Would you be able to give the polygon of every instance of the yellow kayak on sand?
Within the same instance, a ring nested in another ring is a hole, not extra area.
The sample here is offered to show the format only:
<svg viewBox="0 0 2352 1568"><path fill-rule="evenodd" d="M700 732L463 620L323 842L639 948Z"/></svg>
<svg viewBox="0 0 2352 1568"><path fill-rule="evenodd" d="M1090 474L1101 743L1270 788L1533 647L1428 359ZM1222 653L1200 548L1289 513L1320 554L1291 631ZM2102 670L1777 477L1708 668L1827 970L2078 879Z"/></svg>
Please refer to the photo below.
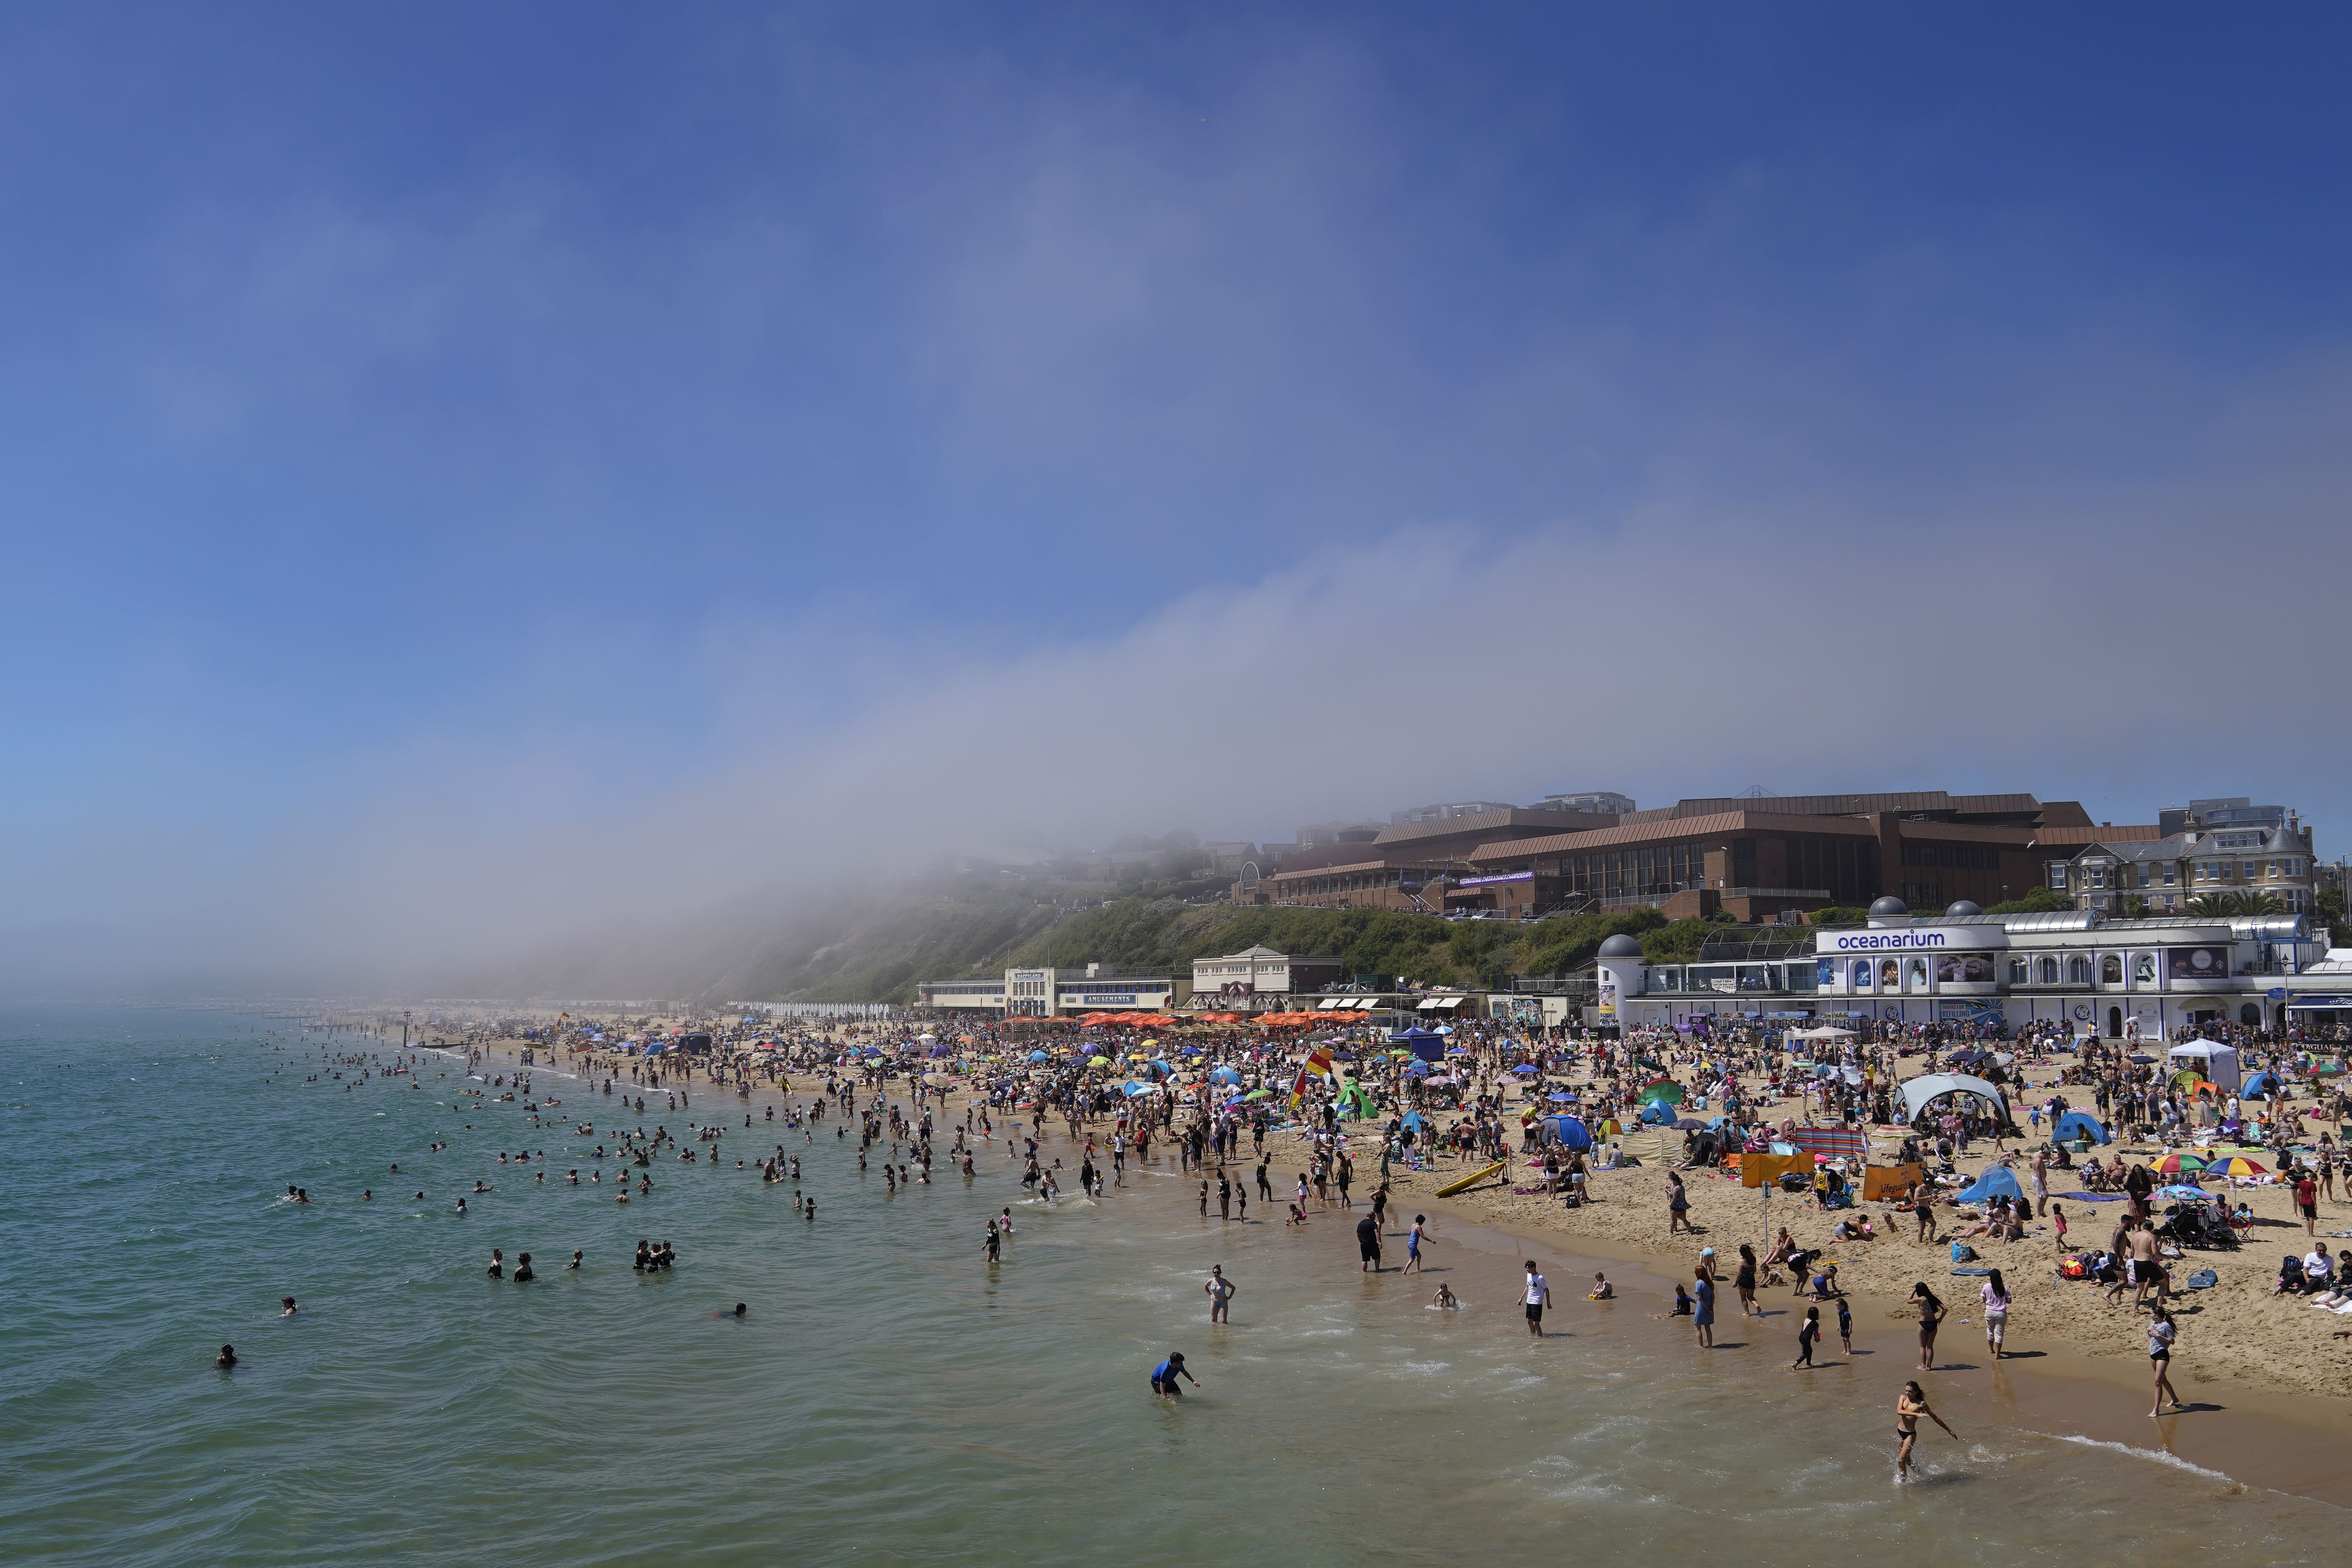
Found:
<svg viewBox="0 0 2352 1568"><path fill-rule="evenodd" d="M1459 1179L1437 1189L1434 1195L1439 1197L1451 1196L1504 1171L1507 1162L1496 1162L1470 1175Z"/></svg>

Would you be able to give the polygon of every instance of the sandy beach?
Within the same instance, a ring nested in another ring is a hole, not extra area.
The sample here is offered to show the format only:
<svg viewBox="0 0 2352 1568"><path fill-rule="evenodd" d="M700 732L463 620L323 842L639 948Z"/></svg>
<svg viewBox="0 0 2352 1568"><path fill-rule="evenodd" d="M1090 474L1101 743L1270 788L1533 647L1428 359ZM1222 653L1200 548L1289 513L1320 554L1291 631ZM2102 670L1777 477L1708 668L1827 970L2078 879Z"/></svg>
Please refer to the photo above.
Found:
<svg viewBox="0 0 2352 1568"><path fill-rule="evenodd" d="M1763 1253L1780 1227L1835 1262L1854 1319L1856 1345L1885 1376L1910 1368L1917 1342L1908 1297L1916 1280L1927 1282L1949 1308L1937 1346L1937 1395L1982 1418L2074 1439L2157 1450L2249 1483L2352 1507L2352 1482L2312 1444L2352 1422L2352 1341L2331 1339L2338 1317L2271 1292L2279 1255L2306 1247L2288 1192L2275 1185L2232 1189L2258 1215L2249 1241L2237 1252L2191 1252L2175 1273L2210 1267L2220 1283L2174 1299L2181 1336L2177 1374L2189 1411L2157 1422L2148 1419L2143 1312L2135 1312L2129 1289L2112 1306L2104 1287L2057 1279L2054 1236L2046 1219L2014 1244L1975 1239L1976 1267L2000 1266L2014 1298L2003 1361L1987 1358L1976 1277L1954 1277L1948 1244L1918 1244L1910 1213L1880 1204L1825 1213L1808 1195L1769 1194L1712 1171L1683 1171L1697 1236L1667 1236L1667 1169L1679 1156L1680 1137L1643 1127L1617 1140L1642 1165L1591 1174L1591 1203L1569 1209L1552 1196L1511 1191L1537 1181L1515 1154L1511 1174L1442 1200L1433 1192L1485 1163L1441 1158L1423 1170L1392 1169L1390 1229L1398 1236L1415 1212L1431 1214L1445 1244L1500 1256L1524 1253L1542 1260L1566 1312L1659 1310L1708 1246L1725 1282L1718 1305L1720 1343L1713 1353L1789 1359L1805 1305L1786 1284L1757 1292L1765 1316L1743 1322L1729 1282L1742 1242ZM702 1072L686 1068L691 1119L762 1118L767 1107L806 1097L819 1079L792 1074L790 1093L759 1083L746 1102L731 1085L709 1092ZM2051 1191L2070 1215L2070 1247L2103 1243L2123 1205L2058 1198L2072 1173L2057 1172ZM1278 1194L1287 1193L1305 1142L1280 1127L1265 1142ZM1832 1226L1864 1211L1873 1215L1879 1240L1834 1243ZM1594 1305L1582 1299L1594 1269L1608 1269L1623 1300ZM520 1066L520 1044L478 1040L495 1070ZM2352 1227L2352 1205L2322 1201L2320 1233ZM973 1097L961 1087L945 1092L946 1121L959 1121ZM1378 1178L1360 1150L1355 1214ZM1972 1173L1997 1157L1980 1142L1958 1163ZM2117 1142L2096 1152L2153 1158L2153 1145ZM1066 1155L1066 1134L1056 1121L1044 1131L1047 1152ZM1313 1221L1336 1231L1343 1222L1336 1202ZM1254 1164L1247 1152L1226 1168L1240 1181ZM1687 1319L1657 1324L1661 1333L1688 1334ZM1173 1169L1173 1158L1156 1148L1150 1163ZM1947 1237L1958 1210L1938 1210ZM887 1090L894 1100L907 1092L903 1078ZM1795 1107L1767 1106L1775 1121Z"/></svg>

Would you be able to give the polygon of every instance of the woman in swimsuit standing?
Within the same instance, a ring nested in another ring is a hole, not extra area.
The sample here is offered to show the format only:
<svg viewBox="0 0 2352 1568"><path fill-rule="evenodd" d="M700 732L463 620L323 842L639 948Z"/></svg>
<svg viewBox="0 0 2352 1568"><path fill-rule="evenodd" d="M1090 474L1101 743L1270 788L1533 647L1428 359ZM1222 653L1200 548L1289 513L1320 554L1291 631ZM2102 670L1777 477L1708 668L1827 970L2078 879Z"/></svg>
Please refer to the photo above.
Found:
<svg viewBox="0 0 2352 1568"><path fill-rule="evenodd" d="M1910 1302L1918 1307L1918 1331L1920 1348L1919 1371L1932 1371L1937 1330L1944 1314L1944 1305L1924 1281L1916 1282Z"/></svg>

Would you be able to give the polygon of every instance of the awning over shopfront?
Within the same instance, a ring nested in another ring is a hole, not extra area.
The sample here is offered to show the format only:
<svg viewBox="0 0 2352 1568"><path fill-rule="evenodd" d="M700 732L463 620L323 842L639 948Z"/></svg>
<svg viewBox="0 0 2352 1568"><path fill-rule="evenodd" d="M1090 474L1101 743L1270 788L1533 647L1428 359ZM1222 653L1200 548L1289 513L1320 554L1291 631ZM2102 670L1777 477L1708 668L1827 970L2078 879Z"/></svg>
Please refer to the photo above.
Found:
<svg viewBox="0 0 2352 1568"><path fill-rule="evenodd" d="M1459 1007L1472 999L1465 995L1434 996L1424 999L1417 1005L1416 1011L1449 1011Z"/></svg>

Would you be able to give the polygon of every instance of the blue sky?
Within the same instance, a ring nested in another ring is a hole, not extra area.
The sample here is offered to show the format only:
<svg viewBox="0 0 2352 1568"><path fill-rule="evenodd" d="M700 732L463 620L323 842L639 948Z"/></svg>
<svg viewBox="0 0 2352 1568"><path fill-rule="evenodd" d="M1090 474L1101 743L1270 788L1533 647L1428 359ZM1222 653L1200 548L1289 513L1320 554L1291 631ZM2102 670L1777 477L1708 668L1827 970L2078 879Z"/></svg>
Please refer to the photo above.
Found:
<svg viewBox="0 0 2352 1568"><path fill-rule="evenodd" d="M126 900L194 919L226 887L243 909L316 908L431 864L532 880L562 865L608 888L672 862L768 876L871 830L908 849L1084 839L1126 827L1253 837L1422 799L1617 786L1648 800L1744 788L2024 787L2127 820L2187 794L2253 792L2341 824L2341 693L2324 673L2342 623L2347 135L2341 12L1839 6L1452 7L406 7L397 16L289 6L18 11L0 29L0 504L11 584L0 861L7 927L98 941ZM1941 659L1912 688L1836 664L1876 649ZM1090 738L1158 736L1107 763Z"/></svg>

